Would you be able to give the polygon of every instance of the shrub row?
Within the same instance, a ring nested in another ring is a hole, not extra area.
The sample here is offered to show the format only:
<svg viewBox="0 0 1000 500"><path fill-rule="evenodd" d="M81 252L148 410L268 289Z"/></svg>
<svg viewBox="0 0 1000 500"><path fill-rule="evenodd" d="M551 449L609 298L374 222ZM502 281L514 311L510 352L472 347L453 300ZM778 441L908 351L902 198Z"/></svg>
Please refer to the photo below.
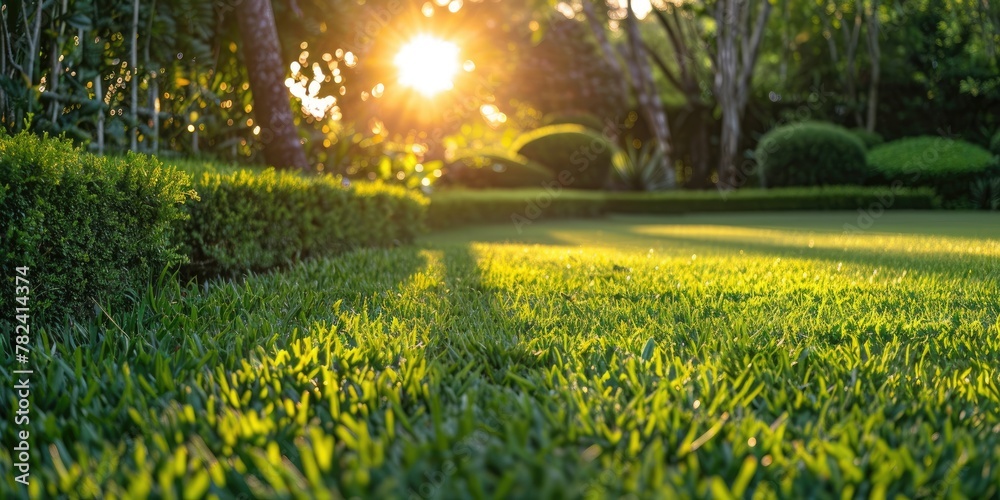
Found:
<svg viewBox="0 0 1000 500"><path fill-rule="evenodd" d="M993 153L979 146L964 141L940 137L914 137L883 144L880 135L862 130L849 130L829 123L805 122L778 127L763 136L755 153L761 185L768 187L853 185L931 187L941 196L944 206L951 208L990 208L1000 202L992 193L1000 175L1000 160L995 150L1000 147L1000 133L994 140Z"/></svg>
<svg viewBox="0 0 1000 500"><path fill-rule="evenodd" d="M332 254L358 247L395 245L410 242L422 231L426 199L402 187L373 183L358 183L345 187L340 179L329 176L305 176L294 172L267 170L261 171L241 170L230 173L204 173L195 179L194 186L201 200L184 205L189 218L181 222L182 250L190 259L186 269L190 274L231 276L246 271L261 271L311 257Z"/></svg>
<svg viewBox="0 0 1000 500"><path fill-rule="evenodd" d="M193 179L177 168L164 166L155 158L134 154L122 157L101 157L83 153L65 141L20 134L14 137L0 137L0 238L0 270L3 274L3 304L14 304L16 267L29 266L31 314L78 315L92 309L94 302L116 307L133 291L145 289L150 279L171 266L184 265L185 274L206 277L264 270L310 257L332 254L356 247L387 246L411 242L424 228L427 198L404 188L376 183L358 183L346 186L332 176L308 176L292 172L256 171L182 162L183 167L198 172Z"/></svg>
<svg viewBox="0 0 1000 500"><path fill-rule="evenodd" d="M931 209L939 206L932 189L919 189L880 187L833 186L825 187L768 189L745 189L723 193L718 191L680 192L669 192L641 194L608 194L603 210L610 213L645 214L676 214L710 212L773 211L809 211L870 209L873 205L888 209Z"/></svg>
<svg viewBox="0 0 1000 500"><path fill-rule="evenodd" d="M938 207L939 203L932 189L926 188L911 189L898 186L892 187L863 187L855 186L769 189L746 189L728 192L712 191L671 191L641 193L627 192L600 192L573 190L565 190L552 194L542 189L502 190L451 190L439 192L432 196L428 214L428 225L433 228L449 228L466 224L507 223L544 218L571 217L591 217L609 213L638 214L678 214L703 212L748 211L822 210L891 209L930 209Z"/></svg>
<svg viewBox="0 0 1000 500"><path fill-rule="evenodd" d="M29 297L19 305L28 307L30 316L76 314L93 309L95 300L106 306L117 306L125 299L126 291L143 289L150 278L166 267L184 260L177 250L174 231L183 216L182 205L193 198L186 175L172 168L165 168L155 159L141 155L112 158L83 154L67 142L23 133L13 137L0 137L0 268L3 278L2 303L13 309L15 295ZM16 267L28 266L27 283L16 281ZM26 286L19 294L15 286Z"/></svg>
<svg viewBox="0 0 1000 500"><path fill-rule="evenodd" d="M474 190L456 189L439 191L433 195L427 213L427 226L433 229L445 229L462 225L512 222L512 218L523 217L530 220L550 218L592 217L602 214L604 194L594 191L564 190L554 196L542 188L532 189L496 189Z"/></svg>

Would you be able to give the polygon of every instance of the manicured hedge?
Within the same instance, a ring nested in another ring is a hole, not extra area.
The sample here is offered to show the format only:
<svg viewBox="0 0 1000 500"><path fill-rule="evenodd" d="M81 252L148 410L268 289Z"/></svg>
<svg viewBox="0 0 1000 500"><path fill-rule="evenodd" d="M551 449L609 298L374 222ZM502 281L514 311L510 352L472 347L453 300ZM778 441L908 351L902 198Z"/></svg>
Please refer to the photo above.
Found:
<svg viewBox="0 0 1000 500"><path fill-rule="evenodd" d="M165 167L156 158L135 154L119 157L101 157L82 152L65 141L25 134L0 138L0 246L0 270L3 274L3 304L14 304L16 266L29 266L31 315L81 315L93 310L95 301L105 307L122 305L131 292L146 289L152 277L181 264L186 275L204 277L265 270L307 258L332 254L359 247L390 246L411 242L425 227L427 199L421 194L400 187L368 182L345 185L339 178L266 170L240 169L208 162L178 161L182 167L197 173L193 178L173 166Z"/></svg>
<svg viewBox="0 0 1000 500"><path fill-rule="evenodd" d="M511 147L511 150L552 170L557 176L565 172L572 176L572 189L599 189L605 185L610 174L615 147L599 133L577 124L561 124L541 127L521 135Z"/></svg>
<svg viewBox="0 0 1000 500"><path fill-rule="evenodd" d="M502 223L517 223L544 218L569 217L591 217L609 213L640 214L679 214L705 212L843 210L931 209L940 206L932 189L924 188L842 186L818 188L746 189L728 192L712 191L665 191L648 193L628 192L598 192L578 190L564 190L554 193L541 189L509 190L447 190L432 195L428 216L428 225L433 228L450 228L465 224Z"/></svg>
<svg viewBox="0 0 1000 500"><path fill-rule="evenodd" d="M241 170L230 173L204 173L195 180L195 188L202 200L184 205L190 217L180 225L184 252L190 259L186 271L200 275L232 275L247 271L261 271L311 257L333 254L358 247L397 245L410 242L422 231L427 201L422 195L404 188L376 183L358 183L345 187L340 179L330 176L306 176L295 172L268 170L263 171Z"/></svg>
<svg viewBox="0 0 1000 500"><path fill-rule="evenodd" d="M973 187L978 182L1000 176L1000 169L990 152L979 146L960 140L929 136L923 136L898 140L875 148L868 153L868 161L876 175L870 183L886 185L896 182L904 186L922 186L933 187L942 198L947 207L972 207L971 199Z"/></svg>
<svg viewBox="0 0 1000 500"><path fill-rule="evenodd" d="M864 143L848 130L834 124L815 122L806 122L777 127L763 136L755 152L755 157L758 162L760 178L763 186L772 187L854 185L863 185L869 176L869 169L866 162Z"/></svg>
<svg viewBox="0 0 1000 500"><path fill-rule="evenodd" d="M150 279L167 267L184 259L176 248L173 231L184 215L180 207L194 195L189 189L187 176L175 169L163 167L157 159L135 154L115 158L90 155L75 148L67 141L23 133L12 137L0 137L0 258L0 271L3 277L2 303L14 308L15 268L27 265L30 315L59 317L93 310L96 301L105 307L123 304L128 291L144 290Z"/></svg>
<svg viewBox="0 0 1000 500"><path fill-rule="evenodd" d="M596 216L602 214L603 194L599 192L574 190L550 191L540 188L534 189L484 190L466 190L462 189L444 190L432 195L426 222L431 229L445 229L461 225L517 222L522 219L533 220L544 218L587 217Z"/></svg>
<svg viewBox="0 0 1000 500"><path fill-rule="evenodd" d="M832 187L764 189L744 189L724 193L717 191L608 194L604 210L613 213L648 214L674 214L708 212L783 211L853 210L870 208L874 205L883 209L931 209L939 206L931 189L875 188L852 186L830 186Z"/></svg>

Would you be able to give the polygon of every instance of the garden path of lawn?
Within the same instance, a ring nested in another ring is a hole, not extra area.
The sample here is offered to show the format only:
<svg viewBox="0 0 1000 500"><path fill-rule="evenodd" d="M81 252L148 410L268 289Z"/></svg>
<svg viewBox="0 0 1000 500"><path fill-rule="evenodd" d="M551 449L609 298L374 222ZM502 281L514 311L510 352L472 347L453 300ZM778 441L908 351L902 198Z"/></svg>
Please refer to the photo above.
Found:
<svg viewBox="0 0 1000 500"><path fill-rule="evenodd" d="M140 315L117 315L124 330L137 332L128 343L106 340L56 358L94 360L100 368L60 381L62 394L73 395L100 387L102 408L80 411L80 401L38 400L39 407L74 426L62 436L64 454L37 467L37 475L70 490L116 494L193 490L231 495L322 497L326 494L383 498L701 496L821 497L961 494L982 499L1000 494L1000 217L982 213L939 212L885 213L865 234L843 235L843 223L855 223L856 213L720 214L536 222L519 235L513 225L467 228L427 235L411 248L360 251L233 283L179 289Z"/></svg>

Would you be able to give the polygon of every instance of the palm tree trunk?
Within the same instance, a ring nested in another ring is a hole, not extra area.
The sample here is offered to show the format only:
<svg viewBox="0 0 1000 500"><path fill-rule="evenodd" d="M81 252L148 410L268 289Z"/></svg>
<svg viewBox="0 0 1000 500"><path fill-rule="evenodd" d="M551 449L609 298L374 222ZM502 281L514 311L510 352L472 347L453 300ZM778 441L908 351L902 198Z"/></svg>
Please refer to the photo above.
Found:
<svg viewBox="0 0 1000 500"><path fill-rule="evenodd" d="M279 41L270 0L245 0L240 8L235 10L242 38L242 52L249 76L256 122L261 128L260 136L264 144L264 153L267 163L276 167L293 167L305 169L308 165L292 116L289 95L284 83L284 72L285 64L282 59Z"/></svg>

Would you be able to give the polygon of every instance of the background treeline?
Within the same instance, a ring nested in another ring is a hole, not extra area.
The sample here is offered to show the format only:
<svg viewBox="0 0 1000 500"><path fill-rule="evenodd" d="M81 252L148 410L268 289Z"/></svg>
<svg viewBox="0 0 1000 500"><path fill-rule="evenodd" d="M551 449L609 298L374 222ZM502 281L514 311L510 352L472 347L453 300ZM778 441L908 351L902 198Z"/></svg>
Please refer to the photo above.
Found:
<svg viewBox="0 0 1000 500"><path fill-rule="evenodd" d="M350 177L379 178L415 187L462 175L456 164L482 167L482 161L468 162L469 151L508 150L520 134L554 123L573 122L596 128L612 124L612 138L625 146L652 143L666 150L667 187L740 186L748 182L738 171L767 131L778 125L815 119L875 132L888 140L917 135L947 136L986 146L998 127L1000 103L1000 4L983 0L814 0L653 2L653 11L638 19L616 2L473 1L412 3L392 1L275 0L271 2L285 64L299 63L308 80L316 63L325 74L317 96L334 95L337 104L320 117L298 111L304 100L290 99L310 167ZM4 3L0 28L0 124L8 131L62 134L96 152L138 151L163 155L205 156L258 163L269 136L256 120L245 59L260 55L245 53L236 17L250 3L237 0L30 0ZM429 105L394 87L391 58L407 34L428 30L458 42L469 65L452 92ZM289 66L283 72L298 83Z"/></svg>

